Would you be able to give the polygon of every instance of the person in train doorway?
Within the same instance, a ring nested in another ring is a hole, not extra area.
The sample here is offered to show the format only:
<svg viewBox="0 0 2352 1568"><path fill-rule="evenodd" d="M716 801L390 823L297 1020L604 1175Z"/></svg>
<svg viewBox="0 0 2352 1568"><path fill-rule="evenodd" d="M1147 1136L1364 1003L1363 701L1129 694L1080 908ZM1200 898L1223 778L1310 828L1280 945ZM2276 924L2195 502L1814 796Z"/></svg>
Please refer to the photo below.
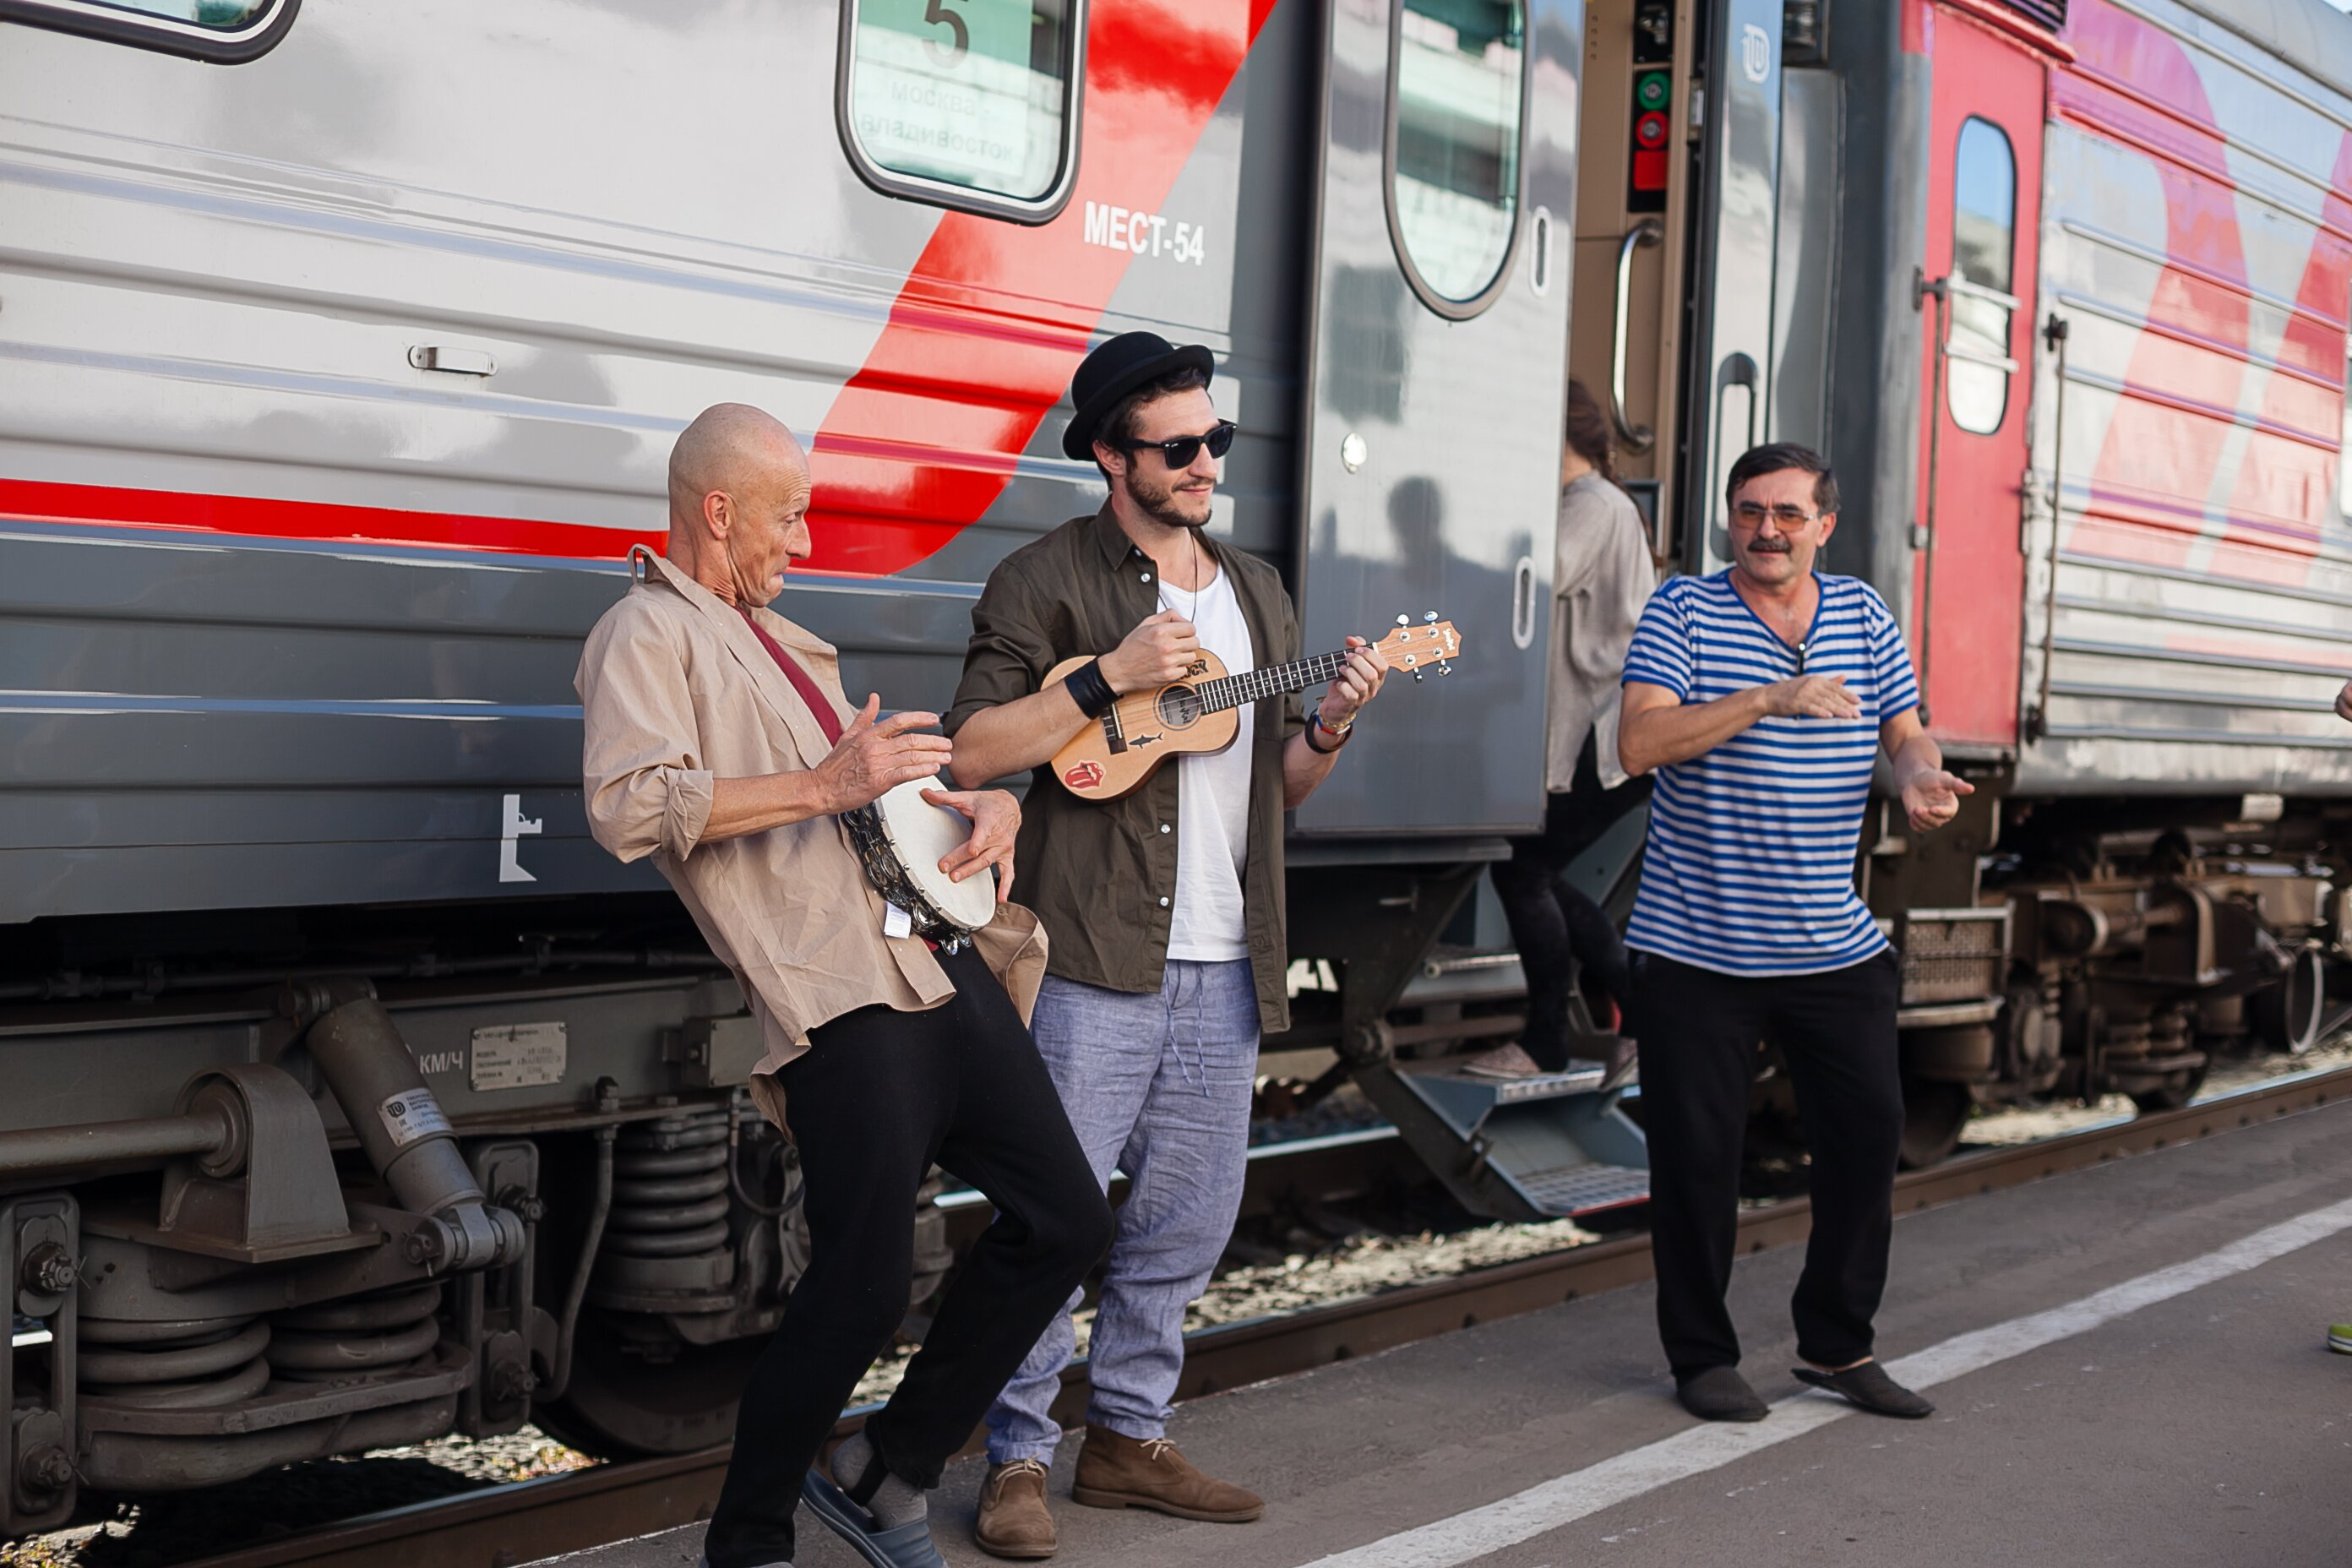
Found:
<svg viewBox="0 0 2352 1568"><path fill-rule="evenodd" d="M1769 1412L1738 1369L1741 1352L1725 1300L1732 1268L1742 1140L1759 1039L1779 1045L1792 1080L1811 1163L1811 1235L1793 1303L1801 1379L1883 1415L1923 1418L1933 1406L1896 1384L1873 1357L1873 1322L1885 1280L1892 1228L1892 1188L1904 1112L1897 1062L1898 960L1855 890L1853 868L1877 751L1883 749L1914 833L1948 823L1971 787L1944 769L1938 745L1921 728L1915 673L1896 619L1869 584L1814 568L1837 523L1839 487L1827 461L1804 447L1774 444L1748 450L1728 472L1730 567L1717 574L1671 578L1645 607L1625 662L1618 747L1628 773L1655 775L1641 881L1630 929L1659 1327L1682 1404L1702 1418L1748 1421Z"/></svg>
<svg viewBox="0 0 2352 1568"><path fill-rule="evenodd" d="M1035 768L1019 841L1020 864L1052 944L1033 1027L1100 1187L1117 1168L1129 1178L1089 1345L1090 1400L1073 1493L1082 1505L1147 1508L1190 1520L1242 1523L1263 1513L1257 1494L1200 1472L1165 1436L1181 1363L1183 1321L1229 1238L1241 1197L1259 1037L1287 1026L1283 813L1307 800L1335 766L1386 668L1362 640L1309 713L1295 695L1244 706L1238 740L1221 754L1184 756L1120 801L1095 804L1066 792L1044 765L1119 695L1181 679L1205 648L1236 673L1299 658L1299 626L1276 572L1241 548L1206 537L1213 492L1235 428L1211 404L1212 354L1139 331L1110 338L1076 369L1065 453L1097 464L1109 488L1105 504L1007 556L991 574L976 609L963 677L945 725L956 746L952 773L966 788ZM1055 1316L989 1414L989 1460L975 1534L997 1556L1043 1559L1057 1547L1045 1485L1061 1430L1049 1410L1076 1338L1069 1313ZM1071 679L1045 683L1058 661L1094 655Z"/></svg>
<svg viewBox="0 0 2352 1568"><path fill-rule="evenodd" d="M756 408L721 404L688 425L669 458L669 544L588 637L576 680L585 711L584 802L593 837L624 861L651 857L740 985L769 1047L751 1082L753 1100L798 1147L813 1256L742 1392L732 1458L704 1541L708 1568L788 1563L800 1499L869 1563L900 1568L941 1563L927 1529L925 1496L1023 1357L1111 1241L1111 1214L1023 1020L1045 963L1035 917L1007 902L965 948L950 954L911 934L869 883L839 818L901 783L934 776L952 755L928 712L878 717L878 696L854 710L843 696L835 648L768 608L793 562L811 553L808 463L786 427ZM999 1215L964 1263L889 1402L822 1464L819 1447L908 1308L915 1194L934 1161L988 1195ZM1010 893L1020 806L1003 791L937 791L929 797L971 820L970 839L941 864L954 879L1000 872L999 899Z"/></svg>
<svg viewBox="0 0 2352 1568"><path fill-rule="evenodd" d="M1489 869L1528 981L1528 1023L1520 1039L1472 1058L1465 1070L1485 1077L1517 1079L1566 1069L1570 1058L1571 973L1577 974L1596 1024L1611 1028L1632 998L1627 953L1613 923L1591 897L1567 878L1568 867L1650 793L1650 780L1629 778L1620 764L1616 742L1623 658L1658 576L1640 512L1616 480L1610 422L1580 379L1568 386L1556 543L1547 745L1547 807L1542 832L1512 840L1510 858ZM1605 1065L1602 1090L1623 1087L1636 1069L1635 1039L1622 1031Z"/></svg>

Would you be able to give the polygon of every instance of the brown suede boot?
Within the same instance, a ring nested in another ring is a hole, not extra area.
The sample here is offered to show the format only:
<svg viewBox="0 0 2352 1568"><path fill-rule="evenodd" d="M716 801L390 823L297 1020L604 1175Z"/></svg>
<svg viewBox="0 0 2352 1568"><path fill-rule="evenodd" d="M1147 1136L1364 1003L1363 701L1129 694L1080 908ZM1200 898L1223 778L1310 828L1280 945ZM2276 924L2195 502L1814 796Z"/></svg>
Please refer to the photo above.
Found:
<svg viewBox="0 0 2352 1568"><path fill-rule="evenodd" d="M992 1555L1014 1560L1039 1560L1054 1556L1058 1545L1056 1530L1045 1501L1047 1468L1036 1459L1024 1459L1003 1465L991 1464L980 1493L979 1512L974 1532L977 1544Z"/></svg>
<svg viewBox="0 0 2352 1568"><path fill-rule="evenodd" d="M1078 1503L1101 1508L1141 1507L1187 1520L1214 1522L1246 1522L1259 1519L1264 1511L1263 1499L1241 1487L1212 1479L1192 1466L1168 1439L1138 1440L1090 1423L1087 1427L1072 1495Z"/></svg>

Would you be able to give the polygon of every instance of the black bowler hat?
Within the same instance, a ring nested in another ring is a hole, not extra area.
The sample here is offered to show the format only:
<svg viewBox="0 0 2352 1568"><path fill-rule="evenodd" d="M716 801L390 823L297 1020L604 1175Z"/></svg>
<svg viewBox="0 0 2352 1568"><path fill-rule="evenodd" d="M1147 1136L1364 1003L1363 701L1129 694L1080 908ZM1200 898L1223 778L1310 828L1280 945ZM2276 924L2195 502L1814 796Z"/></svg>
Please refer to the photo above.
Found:
<svg viewBox="0 0 2352 1568"><path fill-rule="evenodd" d="M1196 369L1206 381L1213 376L1213 358L1209 349L1199 344L1178 348L1156 333L1139 331L1117 335L1093 350L1080 364L1072 382L1071 395L1076 410L1064 434L1063 449L1071 459L1090 460L1097 426L1115 405L1137 389L1171 372Z"/></svg>

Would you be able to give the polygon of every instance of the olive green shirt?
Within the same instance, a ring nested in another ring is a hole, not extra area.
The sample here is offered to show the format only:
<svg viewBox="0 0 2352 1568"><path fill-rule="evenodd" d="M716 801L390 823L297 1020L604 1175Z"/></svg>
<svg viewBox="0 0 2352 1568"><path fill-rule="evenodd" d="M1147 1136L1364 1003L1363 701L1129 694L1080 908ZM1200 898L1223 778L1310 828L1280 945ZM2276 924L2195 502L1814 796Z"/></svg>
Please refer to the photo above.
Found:
<svg viewBox="0 0 2352 1568"><path fill-rule="evenodd" d="M1048 764L1034 771L1016 847L1019 897L1039 916L1048 936L1048 972L1072 981L1128 993L1152 993L1161 988L1177 884L1180 767L1163 764L1140 790L1109 803L1081 801L1054 778ZM992 574L976 607L962 679L943 728L951 738L975 712L1034 694L1054 666L1069 658L1111 653L1137 625L1160 610L1156 564L1131 542L1107 503L1097 514L1073 520L1003 559ZM1263 700L1256 716L1243 889L1246 931L1263 1033L1288 1026L1282 752L1287 738L1305 728L1303 700L1292 694ZM1300 658L1300 634L1292 604L1275 569L1250 553L1202 535L1201 546L1231 578L1259 668Z"/></svg>

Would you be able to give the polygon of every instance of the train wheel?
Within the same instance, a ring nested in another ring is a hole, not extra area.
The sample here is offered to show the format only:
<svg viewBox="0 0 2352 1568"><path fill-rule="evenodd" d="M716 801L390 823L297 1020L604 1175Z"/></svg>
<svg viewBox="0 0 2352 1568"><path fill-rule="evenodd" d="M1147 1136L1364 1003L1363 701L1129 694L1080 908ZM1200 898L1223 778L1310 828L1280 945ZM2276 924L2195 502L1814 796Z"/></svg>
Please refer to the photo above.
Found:
<svg viewBox="0 0 2352 1568"><path fill-rule="evenodd" d="M2318 949L2305 948L2294 953L2288 971L2279 981L2253 994L2250 1000L2257 1037L2265 1049L2304 1055L2317 1044L2326 1008L2326 969Z"/></svg>
<svg viewBox="0 0 2352 1568"><path fill-rule="evenodd" d="M567 1446L604 1458L682 1453L726 1443L732 1438L740 1397L753 1362L769 1342L766 1333L704 1347L678 1343L663 1351L667 1359L650 1358L624 1345L622 1318L598 1312L581 1324L570 1383L562 1400L534 1411L535 1423Z"/></svg>
<svg viewBox="0 0 2352 1568"><path fill-rule="evenodd" d="M2181 1109L2189 1104L2206 1079L2208 1068L2203 1065L2172 1073L2158 1087L2131 1092L2130 1099L2141 1112L2157 1112Z"/></svg>
<svg viewBox="0 0 2352 1568"><path fill-rule="evenodd" d="M1904 1079L1905 1123L1900 1146L1900 1164L1906 1169L1922 1169L1940 1163L1956 1150L1974 1103L1966 1085L1907 1077Z"/></svg>

